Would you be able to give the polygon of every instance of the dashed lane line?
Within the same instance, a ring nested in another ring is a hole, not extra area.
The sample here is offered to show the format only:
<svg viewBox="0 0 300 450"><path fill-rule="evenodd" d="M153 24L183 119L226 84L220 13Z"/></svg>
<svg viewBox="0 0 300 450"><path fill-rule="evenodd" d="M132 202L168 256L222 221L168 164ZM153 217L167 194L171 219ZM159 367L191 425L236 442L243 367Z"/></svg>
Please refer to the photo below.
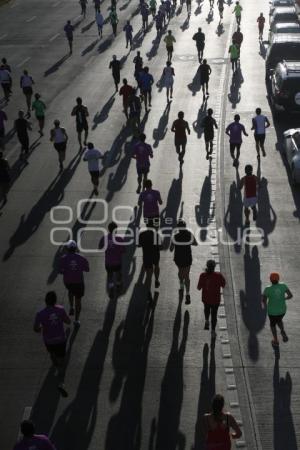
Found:
<svg viewBox="0 0 300 450"><path fill-rule="evenodd" d="M28 57L23 60L18 64L17 65L18 68L21 67L32 58L30 57Z"/></svg>
<svg viewBox="0 0 300 450"><path fill-rule="evenodd" d="M0 40L1 40L7 37L8 36L6 32L5 34L4 34L0 36Z"/></svg>
<svg viewBox="0 0 300 450"><path fill-rule="evenodd" d="M30 18L26 19L26 22L29 23L36 19L37 17L38 16L33 16Z"/></svg>
<svg viewBox="0 0 300 450"><path fill-rule="evenodd" d="M56 34L49 39L49 42L51 42L55 40L56 38L60 36L60 33L58 33Z"/></svg>

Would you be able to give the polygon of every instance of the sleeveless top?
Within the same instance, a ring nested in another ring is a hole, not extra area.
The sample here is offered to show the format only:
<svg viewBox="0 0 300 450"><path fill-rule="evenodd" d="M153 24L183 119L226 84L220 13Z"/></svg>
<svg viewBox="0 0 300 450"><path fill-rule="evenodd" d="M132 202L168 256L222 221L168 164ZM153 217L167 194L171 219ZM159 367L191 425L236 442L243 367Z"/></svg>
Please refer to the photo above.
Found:
<svg viewBox="0 0 300 450"><path fill-rule="evenodd" d="M224 414L226 415L226 428L223 422L219 422L214 429L211 429L208 417L206 417L206 421L208 430L205 450L230 450L231 448L230 430L229 423L229 418L228 414Z"/></svg>

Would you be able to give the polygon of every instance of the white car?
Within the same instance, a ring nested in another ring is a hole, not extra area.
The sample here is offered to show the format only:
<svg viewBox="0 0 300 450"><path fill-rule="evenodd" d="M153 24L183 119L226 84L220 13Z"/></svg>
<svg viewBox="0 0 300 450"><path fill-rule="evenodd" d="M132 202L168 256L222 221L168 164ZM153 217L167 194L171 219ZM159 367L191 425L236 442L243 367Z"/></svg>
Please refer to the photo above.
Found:
<svg viewBox="0 0 300 450"><path fill-rule="evenodd" d="M270 6L270 13L271 15L276 7L287 6L294 6L295 4L295 0L273 0L269 2Z"/></svg>
<svg viewBox="0 0 300 450"><path fill-rule="evenodd" d="M292 179L295 184L300 184L300 128L295 129L290 129L284 132L284 149L286 158L289 166L291 170Z"/></svg>

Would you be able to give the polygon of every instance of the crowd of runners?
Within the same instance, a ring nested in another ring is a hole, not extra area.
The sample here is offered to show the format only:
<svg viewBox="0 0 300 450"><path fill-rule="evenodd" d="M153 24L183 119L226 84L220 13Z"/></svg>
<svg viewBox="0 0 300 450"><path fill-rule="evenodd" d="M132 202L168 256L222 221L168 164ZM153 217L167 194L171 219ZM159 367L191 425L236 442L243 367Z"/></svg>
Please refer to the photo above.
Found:
<svg viewBox="0 0 300 450"><path fill-rule="evenodd" d="M167 103L172 101L176 72L172 62L176 40L171 29L167 29L176 7L176 1L164 0L159 4L154 0L150 0L148 5L144 0L140 2L139 9L143 34L148 32L150 16L155 23L157 34L160 35L167 31L163 41L166 47L166 63L160 80L155 80L138 50L132 60L132 84L125 78L121 80L122 62L114 54L109 64L115 87L121 98L126 125L132 134L132 157L136 162L138 205L143 211L145 226L140 230L138 244L143 253L143 267L146 274L145 284L149 303L153 302L152 279L154 275L154 290L160 289L160 253L163 248L163 239L160 233L160 206L163 202L160 192L154 188L148 176L153 152L141 125L142 107L147 113L152 105L152 87L155 83L166 90ZM81 303L85 291L84 274L90 270L88 259L79 253L77 241L70 239L65 246L65 251L59 262L59 270L68 293L69 311L57 303L57 294L53 291L46 292L45 307L35 316L34 331L42 333L45 345L57 370L58 387L63 396L67 394L63 379L67 343L65 325L70 325L73 315L75 328L80 326ZM40 136L43 136L47 106L40 93L35 92L35 82L29 70L24 70L20 80L19 89L24 93L26 110L17 111L14 125L21 149L20 158L27 162L30 147L31 115L33 111L38 124ZM179 218L174 228L169 248L174 254L174 262L178 271L179 290L187 305L191 304L190 285L190 271L192 264L192 247L197 245L197 240L183 218ZM208 447L212 450L230 448L230 438L240 438L241 430L233 416L224 411L224 398L217 394L212 401L212 412L203 417L203 427ZM110 299L123 293L122 262L127 249L124 237L118 234L118 224L112 221L99 244L99 249L105 251L105 268L107 272L107 288ZM216 339L216 326L222 291L226 286L226 276L216 270L216 262L211 258L206 264L205 270L200 274L197 289L202 292L202 299L204 306L204 330L211 330L211 338ZM94 196L99 196L100 162L106 155L89 140L89 111L82 98L78 97L70 114L74 117L78 141L89 171ZM251 127L259 166L261 156L266 157L265 141L266 130L271 124L258 106L250 124L241 124L239 114L234 115L234 121L226 126L233 166L238 169L243 136L248 136L246 129ZM293 297L286 284L280 282L279 273L270 273L270 285L264 289L262 297L262 308L267 307L273 339L272 346L278 346L277 326L285 343L288 339L282 320L286 311L286 299ZM225 6L230 7L236 19L236 25L228 51L234 77L238 76L243 39L242 26L242 6L237 0L231 7L224 0L216 0L221 24ZM251 163L244 167L245 174L239 181L239 189L244 191L244 204L245 226L249 226L251 213L254 223L257 217L257 205L260 182L260 172L255 176ZM199 61L199 74L204 103L209 98L209 79L214 74L205 56L205 35L200 26L192 38ZM180 167L183 165L190 128L183 110L179 112L170 129L174 134L174 144ZM14 450L43 449L55 449L47 437L35 434L34 424L30 420L22 421L21 430L24 437L16 446ZM0 135L2 151L0 155L0 177L3 207L7 200L10 182L10 167L4 155L5 145L5 123L9 117L2 108L0 114ZM70 130L66 130L58 117L53 123L49 138L57 152L59 169L63 171ZM208 108L202 124L207 161L212 158L216 130L220 129L212 108ZM93 0L95 9L95 20L100 40L103 36L103 26L110 24L115 37L118 32L118 18L116 1L112 0L108 21L103 18L100 0ZM0 69L0 79L6 101L13 95L12 88L13 70L4 57ZM134 40L133 26L128 19L123 29L126 48L132 49ZM64 28L71 55L73 51L74 26L69 19ZM262 40L265 20L262 13L258 17L258 38ZM85 18L88 0L80 0L81 13ZM191 14L191 0L186 0L187 15ZM210 8L214 9L214 0L210 0Z"/></svg>

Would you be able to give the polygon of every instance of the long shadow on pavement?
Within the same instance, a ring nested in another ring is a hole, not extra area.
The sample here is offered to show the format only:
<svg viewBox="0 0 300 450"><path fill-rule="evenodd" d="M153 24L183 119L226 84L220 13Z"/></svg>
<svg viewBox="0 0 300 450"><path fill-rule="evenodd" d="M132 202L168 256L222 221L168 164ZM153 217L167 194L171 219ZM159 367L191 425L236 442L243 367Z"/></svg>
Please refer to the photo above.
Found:
<svg viewBox="0 0 300 450"><path fill-rule="evenodd" d="M109 116L109 113L115 101L115 92L108 100L102 108L101 111L96 113L93 119L94 124L93 122L92 130L96 129L97 126L107 120Z"/></svg>
<svg viewBox="0 0 300 450"><path fill-rule="evenodd" d="M268 183L267 179L263 177L260 182L258 194L258 214L256 222L257 227L261 228L263 231L263 246L265 247L269 245L268 236L274 231L276 224L277 220L277 216L271 204L270 203L270 199L267 187Z"/></svg>
<svg viewBox="0 0 300 450"><path fill-rule="evenodd" d="M159 122L157 128L153 128L153 138L154 140L153 147L156 148L159 146L159 142L163 140L165 137L168 129L167 125L168 125L171 103L169 101L166 106L161 117L160 116Z"/></svg>
<svg viewBox="0 0 300 450"><path fill-rule="evenodd" d="M238 186L239 175L238 174L238 169L236 169L237 180L232 182L230 186L229 199L228 206L225 214L224 221L224 225L228 234L233 242L232 243L236 252L239 253L241 250L241 242L243 226L243 205L241 192Z"/></svg>
<svg viewBox="0 0 300 450"><path fill-rule="evenodd" d="M212 169L211 164L211 160L209 160L209 173L205 178L202 187L200 195L199 205L195 205L195 215L197 223L201 229L200 233L200 237L201 241L205 241L207 237L209 222L213 217L213 215L210 216L209 212L210 210L210 206L212 191L211 177Z"/></svg>
<svg viewBox="0 0 300 450"><path fill-rule="evenodd" d="M202 103L200 108L198 111L197 119L192 123L194 131L197 133L197 138L200 139L203 133L202 122L206 115L207 105L207 99L206 97L203 103Z"/></svg>
<svg viewBox="0 0 300 450"><path fill-rule="evenodd" d="M230 91L228 95L228 99L232 106L232 109L236 109L238 103L240 102L241 98L240 89L241 85L244 81L244 80L240 67L238 67L237 71L233 73L230 87Z"/></svg>
<svg viewBox="0 0 300 450"><path fill-rule="evenodd" d="M201 88L200 79L200 71L199 66L193 78L192 82L188 84L188 88L192 93L193 96L195 96L197 92L199 92Z"/></svg>
<svg viewBox="0 0 300 450"><path fill-rule="evenodd" d="M70 56L69 52L68 54L64 55L61 59L60 58L57 62L44 72L44 77L46 77L52 74L58 70L62 65Z"/></svg>

